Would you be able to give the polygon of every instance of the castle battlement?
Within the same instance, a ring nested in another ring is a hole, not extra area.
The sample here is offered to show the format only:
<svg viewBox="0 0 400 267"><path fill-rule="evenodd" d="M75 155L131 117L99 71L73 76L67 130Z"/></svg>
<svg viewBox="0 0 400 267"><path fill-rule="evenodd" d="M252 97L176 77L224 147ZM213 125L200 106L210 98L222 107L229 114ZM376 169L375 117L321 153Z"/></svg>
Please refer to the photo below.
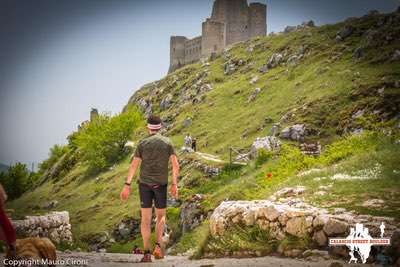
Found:
<svg viewBox="0 0 400 267"><path fill-rule="evenodd" d="M170 45L170 62L169 73L185 65L196 62L202 58L207 58L213 53L219 53L228 45L239 42L248 40L253 37L266 35L266 5L261 3L252 3L248 4L246 0L215 0L212 11L211 17L206 19L202 24L202 35L189 40L184 36L171 36Z"/></svg>

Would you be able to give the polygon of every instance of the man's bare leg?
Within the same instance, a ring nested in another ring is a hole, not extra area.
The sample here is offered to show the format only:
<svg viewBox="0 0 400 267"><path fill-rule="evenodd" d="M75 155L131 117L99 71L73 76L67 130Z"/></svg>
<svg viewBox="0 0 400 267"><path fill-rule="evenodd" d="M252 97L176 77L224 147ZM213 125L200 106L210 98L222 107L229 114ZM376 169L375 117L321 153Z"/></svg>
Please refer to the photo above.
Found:
<svg viewBox="0 0 400 267"><path fill-rule="evenodd" d="M152 208L141 208L141 233L143 240L143 242L144 250L150 250L150 242L151 228Z"/></svg>
<svg viewBox="0 0 400 267"><path fill-rule="evenodd" d="M162 238L164 231L164 227L166 219L166 210L165 208L163 209L156 209L156 242L160 244L161 246L162 242Z"/></svg>

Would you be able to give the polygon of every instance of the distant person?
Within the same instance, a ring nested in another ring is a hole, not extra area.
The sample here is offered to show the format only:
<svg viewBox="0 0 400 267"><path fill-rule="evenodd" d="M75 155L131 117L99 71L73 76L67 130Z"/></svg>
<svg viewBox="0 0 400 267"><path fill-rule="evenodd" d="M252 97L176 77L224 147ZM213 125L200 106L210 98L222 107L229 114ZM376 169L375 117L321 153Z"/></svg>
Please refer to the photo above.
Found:
<svg viewBox="0 0 400 267"><path fill-rule="evenodd" d="M8 255L11 255L12 259L16 257L16 235L15 230L10 220L7 216L5 212L5 201L6 203L8 197L2 185L0 183L0 240L1 240L5 241L8 247Z"/></svg>
<svg viewBox="0 0 400 267"><path fill-rule="evenodd" d="M192 148L194 152L196 152L197 142L196 138L193 138L192 141Z"/></svg>
<svg viewBox="0 0 400 267"><path fill-rule="evenodd" d="M126 181L120 196L123 201L127 200L130 192L131 182L140 164L140 175L138 181L138 186L141 205L141 232L143 240L144 251L144 255L141 262L151 262L150 245L151 225L153 200L154 202L156 217L156 242L153 254L156 259L160 259L164 257L162 249L162 238L166 217L167 195L168 173L168 163L171 162L172 166L172 183L170 189L171 196L176 199L178 196L177 179L179 175L179 164L172 144L168 138L161 135L158 131L162 128L160 118L152 115L147 120L147 125L149 136L140 141L137 147L129 169Z"/></svg>
<svg viewBox="0 0 400 267"><path fill-rule="evenodd" d="M191 138L190 134L187 134L184 139L185 146L187 147L191 147L192 140L192 136Z"/></svg>

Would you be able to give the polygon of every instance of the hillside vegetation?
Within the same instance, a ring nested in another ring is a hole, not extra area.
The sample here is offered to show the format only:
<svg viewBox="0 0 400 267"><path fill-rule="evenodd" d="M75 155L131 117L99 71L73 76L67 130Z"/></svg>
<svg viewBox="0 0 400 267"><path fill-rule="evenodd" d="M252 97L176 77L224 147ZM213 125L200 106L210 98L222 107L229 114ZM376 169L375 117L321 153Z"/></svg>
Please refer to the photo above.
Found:
<svg viewBox="0 0 400 267"><path fill-rule="evenodd" d="M160 114L165 124L165 134L171 138L177 150L183 145L183 138L188 133L197 138L199 150L219 157L222 161L215 161L194 153L178 153L183 170L179 184L182 205L168 208L168 225L171 230L171 252L179 253L184 252L200 256L206 251L219 251L230 245L234 249L257 249L266 240L262 235L258 237L255 228L220 244L209 236L207 216L223 199L264 199L284 186L300 185L306 187L305 199L311 204L332 209L340 207L364 214L384 215L400 219L400 143L400 12L388 14L370 14L360 18L352 18L338 24L315 27L303 25L289 32L271 35L236 44L209 60L186 66L155 82L146 85L134 93L125 109L137 104L144 112ZM126 156L99 173L88 172L89 163L82 158L61 176L45 179L41 185L7 205L14 210L13 217L49 212L44 206L48 201L57 200L59 205L54 210L69 210L76 246L86 248L96 235L106 235L109 239L116 226L125 218L139 219L139 205L136 184L127 203L120 203L119 194L127 174L130 156ZM261 154L246 165L229 165L229 147L244 153L248 151L255 138L269 135L273 127L282 144L280 151ZM140 244L140 238L137 234L133 239L123 242L111 240L106 245L110 251L129 251L134 244ZM304 142L319 142L322 146L321 156L309 156L302 154L299 145ZM284 128L299 124L305 125L305 133L300 139L282 138ZM192 202L199 203L192 213L197 222L182 220L182 209ZM130 136L135 143L146 134L142 127ZM363 205L367 199L381 199L380 206ZM195 200L194 194L201 194L200 201ZM214 168L220 170L215 173L208 171ZM321 188L325 188L325 194L320 194Z"/></svg>

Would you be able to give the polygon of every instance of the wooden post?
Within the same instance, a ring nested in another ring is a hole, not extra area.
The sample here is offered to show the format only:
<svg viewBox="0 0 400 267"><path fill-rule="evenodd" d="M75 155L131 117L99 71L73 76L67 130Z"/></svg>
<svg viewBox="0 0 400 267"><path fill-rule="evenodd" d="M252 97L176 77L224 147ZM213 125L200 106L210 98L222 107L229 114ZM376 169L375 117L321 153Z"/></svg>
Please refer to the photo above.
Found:
<svg viewBox="0 0 400 267"><path fill-rule="evenodd" d="M233 168L232 167L232 148L230 145L229 150L229 169Z"/></svg>

